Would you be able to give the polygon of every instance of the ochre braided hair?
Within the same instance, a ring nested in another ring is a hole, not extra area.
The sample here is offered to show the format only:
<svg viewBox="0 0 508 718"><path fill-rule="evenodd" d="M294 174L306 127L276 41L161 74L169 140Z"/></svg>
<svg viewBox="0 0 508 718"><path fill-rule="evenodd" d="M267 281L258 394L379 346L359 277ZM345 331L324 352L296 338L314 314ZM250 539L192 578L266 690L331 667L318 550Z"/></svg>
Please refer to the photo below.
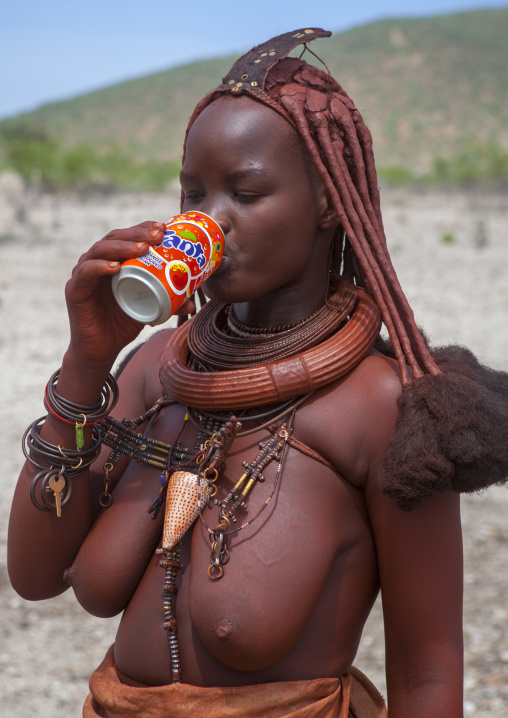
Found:
<svg viewBox="0 0 508 718"><path fill-rule="evenodd" d="M258 46L238 60L218 88L199 102L190 119L185 140L184 153L189 131L196 119L207 106L221 96L247 96L272 108L290 123L305 146L330 196L342 226L334 241L331 269L369 290L380 309L400 369L403 391L398 403L398 421L390 446L385 454L383 492L406 510L414 508L426 497L449 489L467 492L475 491L495 483L506 483L508 472L508 374L483 367L466 348L448 347L430 350L415 322L413 314L399 283L388 252L383 227L371 135L353 102L336 80L326 73L296 58L285 57L295 46L314 38L330 36L327 31L306 29L287 33Z"/></svg>
<svg viewBox="0 0 508 718"><path fill-rule="evenodd" d="M381 215L379 193L370 132L352 101L335 79L317 68L295 58L282 58L267 74L262 94L258 93L252 98L269 106L283 116L296 130L305 145L333 203L346 237L342 239L342 232L338 233L335 243L333 265L336 270L343 266L343 273L371 292L380 310L399 364L403 387L411 385L410 366L414 379L426 374L440 373L417 327L410 307L399 283L387 250ZM207 96L197 105L189 123L187 134L198 116L210 103L227 92L236 97L241 96L241 91L218 89ZM351 249L356 261L351 261Z"/></svg>

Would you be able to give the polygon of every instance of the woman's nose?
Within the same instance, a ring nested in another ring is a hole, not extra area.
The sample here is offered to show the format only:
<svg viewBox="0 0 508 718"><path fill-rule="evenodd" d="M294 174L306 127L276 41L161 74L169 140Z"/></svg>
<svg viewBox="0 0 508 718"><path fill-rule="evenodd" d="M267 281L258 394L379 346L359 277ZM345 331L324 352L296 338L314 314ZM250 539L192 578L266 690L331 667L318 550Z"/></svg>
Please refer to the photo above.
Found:
<svg viewBox="0 0 508 718"><path fill-rule="evenodd" d="M204 202L201 207L202 211L211 217L221 228L225 236L228 234L231 228L231 222L229 217L229 213L224 210L226 209L217 203L209 202L210 203Z"/></svg>

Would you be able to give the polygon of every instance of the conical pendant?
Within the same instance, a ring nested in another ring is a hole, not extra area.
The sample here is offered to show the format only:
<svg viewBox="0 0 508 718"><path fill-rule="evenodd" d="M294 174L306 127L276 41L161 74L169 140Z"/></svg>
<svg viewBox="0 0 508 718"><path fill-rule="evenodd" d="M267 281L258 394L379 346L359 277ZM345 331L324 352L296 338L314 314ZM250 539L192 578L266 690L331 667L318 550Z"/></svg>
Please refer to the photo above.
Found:
<svg viewBox="0 0 508 718"><path fill-rule="evenodd" d="M208 500L209 489L207 480L192 473L184 471L175 471L171 476L168 483L162 547L169 550L173 548L191 526L205 506Z"/></svg>

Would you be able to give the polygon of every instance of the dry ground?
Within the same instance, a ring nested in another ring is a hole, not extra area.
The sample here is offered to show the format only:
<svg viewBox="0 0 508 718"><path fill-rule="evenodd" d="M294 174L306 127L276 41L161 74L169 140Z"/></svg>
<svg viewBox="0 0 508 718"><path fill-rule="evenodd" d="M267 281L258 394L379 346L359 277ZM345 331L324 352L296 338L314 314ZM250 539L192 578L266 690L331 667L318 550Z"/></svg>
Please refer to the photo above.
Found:
<svg viewBox="0 0 508 718"><path fill-rule="evenodd" d="M22 461L20 438L29 421L43 414L42 391L46 380L59 364L68 339L62 286L79 254L114 226L123 226L147 219L164 220L177 210L177 196L167 196L42 199L36 201L21 225L9 200L0 196L0 359L0 442L1 470L0 479L0 684L1 714L7 718L67 718L80 715L88 677L114 639L117 619L103 620L86 615L75 602L70 592L52 601L31 604L20 599L10 588L5 568L6 525L14 483ZM506 198L440 194L413 195L392 192L383 197L385 225L394 263L418 319L435 343L455 341L471 346L484 360L497 368L508 370L508 283L505 276L508 265L508 207ZM508 715L508 538L508 491L498 488L463 500L465 551L465 636L466 670L465 715L502 718ZM383 689L383 640L380 608L377 604L366 628L357 663Z"/></svg>

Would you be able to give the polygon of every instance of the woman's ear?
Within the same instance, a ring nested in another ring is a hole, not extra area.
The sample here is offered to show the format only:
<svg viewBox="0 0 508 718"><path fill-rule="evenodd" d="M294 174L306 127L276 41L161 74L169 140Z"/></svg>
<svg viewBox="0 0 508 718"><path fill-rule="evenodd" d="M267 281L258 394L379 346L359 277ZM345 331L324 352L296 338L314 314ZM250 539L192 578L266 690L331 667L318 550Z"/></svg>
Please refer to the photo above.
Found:
<svg viewBox="0 0 508 718"><path fill-rule="evenodd" d="M329 229L336 229L340 222L336 211L327 192L323 189L323 195L320 199L320 203L322 207L319 225L320 229L328 230Z"/></svg>
<svg viewBox="0 0 508 718"><path fill-rule="evenodd" d="M318 210L318 227L323 230L337 229L340 223L336 210L323 180L319 174L316 167L312 164L311 180Z"/></svg>

